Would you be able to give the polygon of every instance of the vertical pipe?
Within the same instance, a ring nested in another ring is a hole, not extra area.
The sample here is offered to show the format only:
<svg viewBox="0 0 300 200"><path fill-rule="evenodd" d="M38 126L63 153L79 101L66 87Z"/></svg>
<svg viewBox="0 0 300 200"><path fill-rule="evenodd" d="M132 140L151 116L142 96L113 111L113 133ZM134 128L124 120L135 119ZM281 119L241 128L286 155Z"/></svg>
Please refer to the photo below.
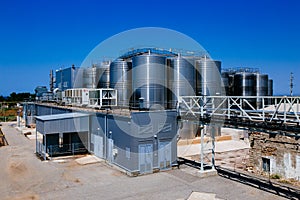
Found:
<svg viewBox="0 0 300 200"><path fill-rule="evenodd" d="M265 98L262 98L262 106L263 118L263 122L265 119Z"/></svg>
<svg viewBox="0 0 300 200"><path fill-rule="evenodd" d="M202 123L201 124L201 130L200 128L201 134L201 150L200 159L201 165L201 169L200 169L202 173L204 170L204 131Z"/></svg>
<svg viewBox="0 0 300 200"><path fill-rule="evenodd" d="M44 160L46 160L46 151L47 147L46 143L47 145L46 140L46 134L44 134L44 141L45 141L43 146L44 148Z"/></svg>
<svg viewBox="0 0 300 200"><path fill-rule="evenodd" d="M201 125L200 123L201 128L200 126L201 136L201 150L200 157L201 165L201 169L200 169L202 173L204 170L204 162L203 164L204 160L203 158L204 156L204 136L203 123L201 122L200 121ZM201 118L202 121L204 114L203 106L204 108L204 102L202 102L200 103L201 109L201 114L200 112Z"/></svg>
<svg viewBox="0 0 300 200"><path fill-rule="evenodd" d="M286 108L286 98L288 97L284 97L284 123L286 123L286 113L287 115L286 111L287 113Z"/></svg>
<svg viewBox="0 0 300 200"><path fill-rule="evenodd" d="M212 140L212 168L214 171L215 167L215 137L216 127L214 124L212 127L212 136L211 134Z"/></svg>
<svg viewBox="0 0 300 200"><path fill-rule="evenodd" d="M38 149L37 144L38 146L37 135L37 130L35 131L36 135L36 153L35 151L36 155L38 153Z"/></svg>
<svg viewBox="0 0 300 200"><path fill-rule="evenodd" d="M297 101L296 106L296 111L298 114L299 110L299 98L297 96L297 99L296 103Z"/></svg>
<svg viewBox="0 0 300 200"><path fill-rule="evenodd" d="M104 157L107 161L107 134L108 136L107 131L107 113L104 117L104 127L105 125L104 130Z"/></svg>
<svg viewBox="0 0 300 200"><path fill-rule="evenodd" d="M231 107L230 102L230 98L229 97L225 97L228 99L227 102L227 109L228 115L228 119L230 119L230 105Z"/></svg>

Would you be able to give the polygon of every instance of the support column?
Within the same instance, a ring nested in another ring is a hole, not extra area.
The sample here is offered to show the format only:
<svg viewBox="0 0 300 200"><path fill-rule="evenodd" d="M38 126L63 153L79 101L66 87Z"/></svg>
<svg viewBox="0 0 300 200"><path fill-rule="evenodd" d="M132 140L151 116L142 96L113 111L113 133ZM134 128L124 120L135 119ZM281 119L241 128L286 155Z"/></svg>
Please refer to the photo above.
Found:
<svg viewBox="0 0 300 200"><path fill-rule="evenodd" d="M212 168L214 171L215 167L215 137L216 129L216 125L213 125L212 128L212 136L211 134L212 142Z"/></svg>
<svg viewBox="0 0 300 200"><path fill-rule="evenodd" d="M204 170L204 132L203 125L202 122L200 126L201 138L201 146L200 161L201 166L200 171L203 172Z"/></svg>

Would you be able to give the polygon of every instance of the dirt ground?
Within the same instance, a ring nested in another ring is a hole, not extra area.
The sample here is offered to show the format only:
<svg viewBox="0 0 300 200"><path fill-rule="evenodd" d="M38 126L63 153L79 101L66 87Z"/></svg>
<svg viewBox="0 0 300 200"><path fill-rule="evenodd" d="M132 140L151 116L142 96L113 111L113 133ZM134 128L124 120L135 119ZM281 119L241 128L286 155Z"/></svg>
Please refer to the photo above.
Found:
<svg viewBox="0 0 300 200"><path fill-rule="evenodd" d="M21 200L58 199L165 199L187 199L192 192L204 192L216 194L216 197L222 199L243 199L247 200L268 199L272 200L285 198L236 182L217 176L205 178L200 178L196 176L197 170L193 168L183 167L179 169L162 172L136 177L129 177L104 162L86 165L80 165L75 162L74 158L61 158L51 161L41 161L35 155L35 141L27 138L15 129L14 124L9 123L5 123L2 128L9 143L9 146L0 147L0 199L9 200Z"/></svg>

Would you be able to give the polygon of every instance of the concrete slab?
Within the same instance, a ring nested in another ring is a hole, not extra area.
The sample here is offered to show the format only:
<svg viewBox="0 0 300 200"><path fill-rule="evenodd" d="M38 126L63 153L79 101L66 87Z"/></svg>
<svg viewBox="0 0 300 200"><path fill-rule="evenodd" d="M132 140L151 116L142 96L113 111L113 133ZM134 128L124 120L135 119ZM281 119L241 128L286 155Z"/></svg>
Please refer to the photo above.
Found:
<svg viewBox="0 0 300 200"><path fill-rule="evenodd" d="M201 177L202 178L213 176L216 176L218 174L216 170L215 169L211 169L209 170L205 170L202 172L199 170L197 174L197 176Z"/></svg>
<svg viewBox="0 0 300 200"><path fill-rule="evenodd" d="M86 165L89 164L98 163L104 161L104 160L92 155L89 155L82 158L79 158L75 160L78 164L82 165Z"/></svg>
<svg viewBox="0 0 300 200"><path fill-rule="evenodd" d="M243 141L239 140L241 141L229 140L231 141L225 141L215 142L215 152L218 153L232 151L240 150L241 149L248 149L250 148L250 144L247 142ZM183 157L200 154L201 144L189 144L191 145L186 145L178 146L177 151L178 149L178 155L179 157ZM204 144L204 153L209 153L211 152L212 144L210 143L206 143L208 144Z"/></svg>
<svg viewBox="0 0 300 200"><path fill-rule="evenodd" d="M215 198L216 194L208 193L196 192L192 192L188 199L189 200L215 200Z"/></svg>

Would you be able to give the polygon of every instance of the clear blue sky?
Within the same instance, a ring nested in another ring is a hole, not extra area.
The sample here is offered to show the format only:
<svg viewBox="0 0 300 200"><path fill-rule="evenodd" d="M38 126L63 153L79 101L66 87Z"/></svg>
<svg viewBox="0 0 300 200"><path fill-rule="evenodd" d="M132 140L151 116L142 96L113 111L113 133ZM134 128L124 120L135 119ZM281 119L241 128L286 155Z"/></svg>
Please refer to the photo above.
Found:
<svg viewBox="0 0 300 200"><path fill-rule="evenodd" d="M255 67L268 74L274 79L274 94L289 94L289 73L294 72L295 76L295 84L294 93L300 95L300 1L294 0L257 0L245 1L241 0L197 1L182 0L164 1L155 0L149 1L119 1L75 0L71 1L65 0L0 0L0 95L8 95L12 92L34 92L34 88L38 85L48 85L50 69L57 69L63 66L68 67L74 64L78 67L90 51L101 42L109 37L126 30L142 27L162 27L176 30L189 36L201 44L205 49L209 51L212 57L222 61L222 68L235 67Z"/></svg>

